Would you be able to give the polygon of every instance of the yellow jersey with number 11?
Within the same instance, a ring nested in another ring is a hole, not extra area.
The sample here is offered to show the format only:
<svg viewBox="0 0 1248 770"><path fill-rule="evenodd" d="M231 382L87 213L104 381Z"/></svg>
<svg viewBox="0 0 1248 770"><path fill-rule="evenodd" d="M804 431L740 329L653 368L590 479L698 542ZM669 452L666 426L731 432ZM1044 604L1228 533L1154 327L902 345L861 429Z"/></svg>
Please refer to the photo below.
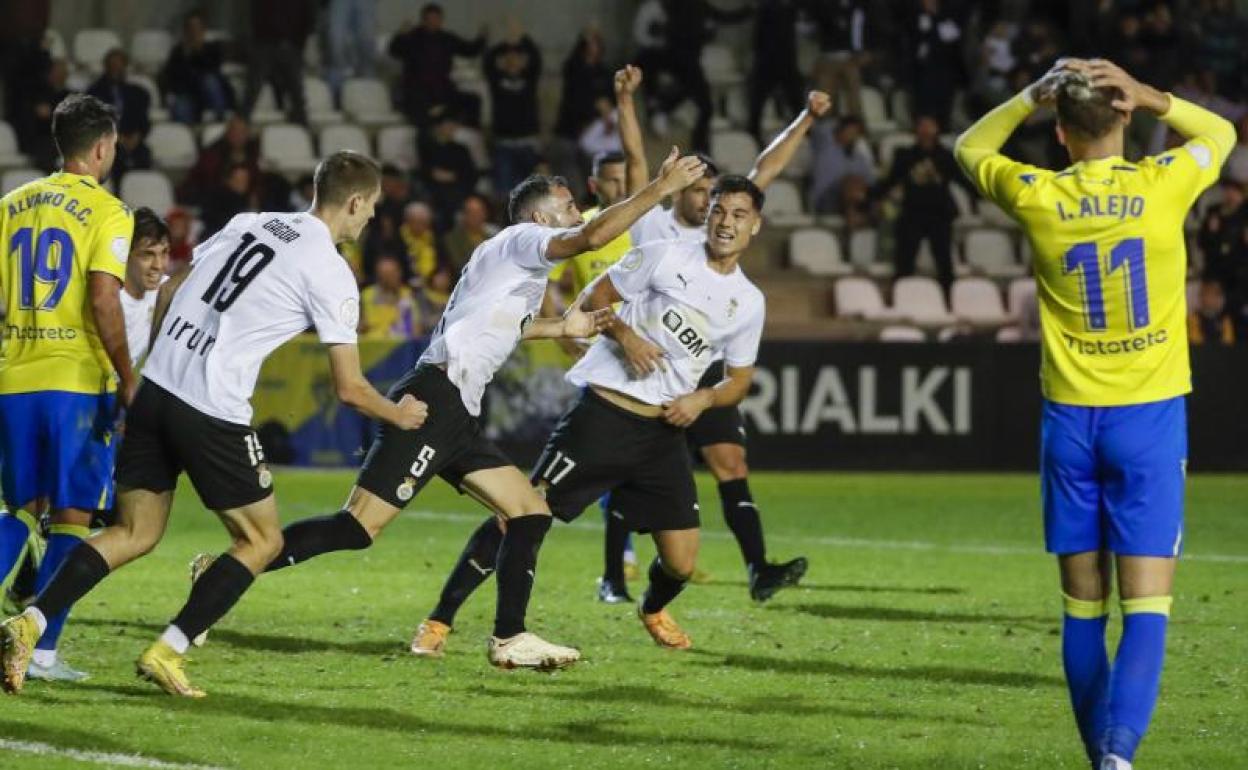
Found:
<svg viewBox="0 0 1248 770"><path fill-rule="evenodd" d="M88 273L102 271L123 281L134 224L130 210L91 177L62 172L23 185L0 200L0 243L8 254L0 274L6 315L0 359L0 394L53 391L96 394L115 391L114 370L100 341L90 305Z"/></svg>

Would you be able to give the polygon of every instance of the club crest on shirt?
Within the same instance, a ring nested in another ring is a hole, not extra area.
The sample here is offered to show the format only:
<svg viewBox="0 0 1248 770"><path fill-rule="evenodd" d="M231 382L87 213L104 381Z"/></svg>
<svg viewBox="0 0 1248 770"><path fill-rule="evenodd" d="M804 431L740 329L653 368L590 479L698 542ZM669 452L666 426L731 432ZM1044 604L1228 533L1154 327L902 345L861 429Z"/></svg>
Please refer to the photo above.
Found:
<svg viewBox="0 0 1248 770"><path fill-rule="evenodd" d="M272 473L267 467L267 465L262 464L257 469L259 486L263 489L268 489L272 487L273 481Z"/></svg>
<svg viewBox="0 0 1248 770"><path fill-rule="evenodd" d="M415 479L411 477L406 477L402 483L396 488L395 497L402 502L406 502L410 500L414 494Z"/></svg>
<svg viewBox="0 0 1248 770"><path fill-rule="evenodd" d="M642 263L642 253L638 250L634 249L629 251L618 263L620 270L627 271L632 271L637 269Z"/></svg>

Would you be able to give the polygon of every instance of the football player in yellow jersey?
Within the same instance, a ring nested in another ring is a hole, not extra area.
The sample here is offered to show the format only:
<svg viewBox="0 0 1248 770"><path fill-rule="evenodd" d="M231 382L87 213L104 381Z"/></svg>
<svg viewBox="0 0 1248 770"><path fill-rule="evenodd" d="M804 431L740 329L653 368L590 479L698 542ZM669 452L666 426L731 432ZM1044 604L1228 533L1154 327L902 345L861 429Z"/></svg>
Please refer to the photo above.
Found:
<svg viewBox="0 0 1248 770"><path fill-rule="evenodd" d="M101 185L113 166L117 138L115 110L92 96L70 95L53 112L52 132L63 161L63 170L14 190L0 200L0 243L8 252L0 276L8 314L0 354L0 445L4 502L15 514L0 517L0 575L11 570L34 524L25 510L33 510L36 501L46 500L51 510L51 534L37 580L38 589L47 584L67 555L85 536L94 511L110 509L113 503L114 424L118 397L128 404L136 386L127 345L120 295L133 227L131 211ZM83 676L56 661L55 645L67 612L50 618L34 662L46 675L71 679ZM0 636L0 645L12 642L8 636Z"/></svg>
<svg viewBox="0 0 1248 770"><path fill-rule="evenodd" d="M1058 555L1064 606L1062 653L1072 705L1089 760L1103 770L1129 768L1157 701L1174 571L1182 539L1186 436L1185 395L1191 390L1186 330L1184 217L1200 193L1214 182L1236 138L1232 125L1209 111L1140 83L1105 60L1063 60L1042 79L984 117L961 136L954 151L959 162L984 195L1018 220L1031 241L1041 314L1043 407L1041 473L1047 550ZM1074 164L1058 173L1009 160L998 152L1014 129L1038 107L1056 107L1058 136ZM1134 110L1151 111L1187 141L1182 147L1133 163L1122 158L1125 129ZM1123 632L1112 666L1106 650L1105 633L1114 566L1123 616Z"/></svg>

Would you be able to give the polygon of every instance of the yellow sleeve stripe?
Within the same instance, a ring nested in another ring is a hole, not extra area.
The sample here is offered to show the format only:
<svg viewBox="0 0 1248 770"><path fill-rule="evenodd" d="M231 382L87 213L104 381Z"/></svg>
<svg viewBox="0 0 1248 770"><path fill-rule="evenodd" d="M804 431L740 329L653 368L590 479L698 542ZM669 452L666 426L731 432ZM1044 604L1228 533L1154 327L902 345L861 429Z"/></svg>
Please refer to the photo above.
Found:
<svg viewBox="0 0 1248 770"><path fill-rule="evenodd" d="M1169 616L1173 600L1172 596L1155 596L1121 600L1121 607L1124 615L1144 613L1151 613Z"/></svg>
<svg viewBox="0 0 1248 770"><path fill-rule="evenodd" d="M34 515L25 510L19 510L11 514L27 525L29 531L33 533L39 531L37 520Z"/></svg>
<svg viewBox="0 0 1248 770"><path fill-rule="evenodd" d="M51 535L60 534L71 535L81 539L86 539L90 534L90 530L88 526L60 523L50 525L49 531Z"/></svg>
<svg viewBox="0 0 1248 770"><path fill-rule="evenodd" d="M1083 600L1075 598L1062 592L1065 614L1078 619L1095 619L1103 617L1108 614L1107 600Z"/></svg>

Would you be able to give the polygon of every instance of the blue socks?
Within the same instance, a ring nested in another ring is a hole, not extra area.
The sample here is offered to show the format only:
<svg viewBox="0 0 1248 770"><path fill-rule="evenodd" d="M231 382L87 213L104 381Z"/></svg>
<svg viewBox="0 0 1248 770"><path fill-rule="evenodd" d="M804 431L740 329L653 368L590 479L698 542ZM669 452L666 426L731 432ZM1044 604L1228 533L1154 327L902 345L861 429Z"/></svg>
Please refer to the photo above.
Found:
<svg viewBox="0 0 1248 770"><path fill-rule="evenodd" d="M23 552L30 534L35 528L34 518L24 510L13 513L0 514L0 584L4 581L17 563Z"/></svg>
<svg viewBox="0 0 1248 770"><path fill-rule="evenodd" d="M1123 630L1109 683L1109 718L1101 747L1103 754L1114 754L1132 762L1139 743L1146 731L1157 700L1164 659L1166 631L1172 598L1168 596L1122 600Z"/></svg>
<svg viewBox="0 0 1248 770"><path fill-rule="evenodd" d="M1065 610L1062 633L1062 657L1073 710L1089 759L1095 762L1099 760L1099 740L1107 725L1109 714L1109 690L1110 668L1105 641L1108 613L1105 601L1080 600L1064 594Z"/></svg>
<svg viewBox="0 0 1248 770"><path fill-rule="evenodd" d="M51 581L67 557L89 534L89 529L84 526L65 524L52 524L46 552L39 569L36 586L40 594ZM69 614L69 608L47 617L47 626L36 647L37 650L54 651Z"/></svg>

